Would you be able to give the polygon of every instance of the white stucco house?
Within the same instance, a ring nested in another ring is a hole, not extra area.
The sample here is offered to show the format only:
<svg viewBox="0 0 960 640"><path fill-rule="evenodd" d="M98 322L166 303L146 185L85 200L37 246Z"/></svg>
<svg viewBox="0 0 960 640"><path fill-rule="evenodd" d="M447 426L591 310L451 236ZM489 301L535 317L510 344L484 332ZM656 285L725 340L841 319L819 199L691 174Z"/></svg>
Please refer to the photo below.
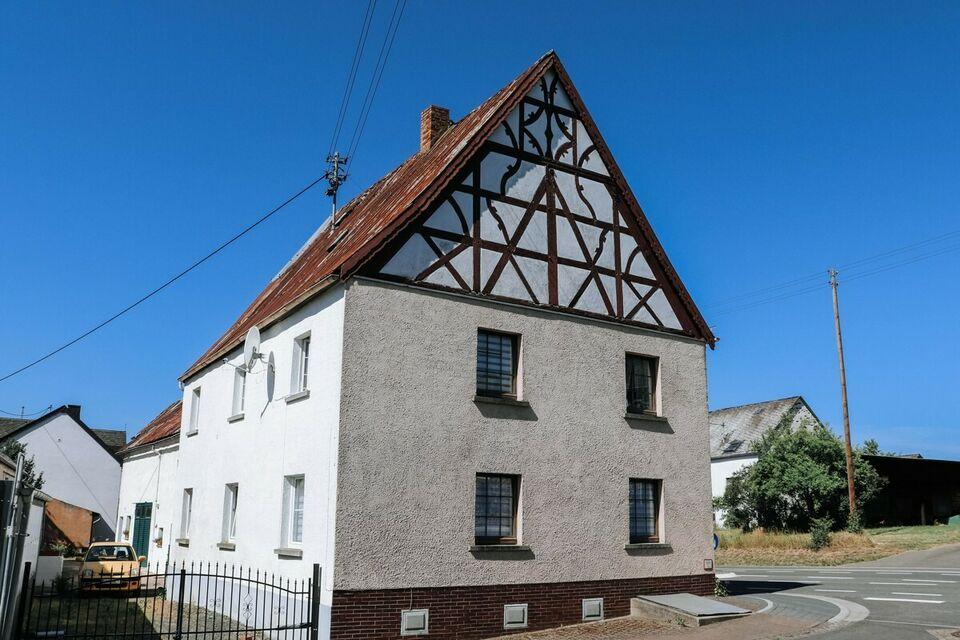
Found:
<svg viewBox="0 0 960 640"><path fill-rule="evenodd" d="M757 458L751 446L770 430L782 424L789 425L791 429L812 428L823 425L802 396L794 396L785 398L725 408L711 411L709 415L710 428L711 482L713 497L724 495L728 479L742 469L756 462ZM716 510L715 519L718 524L723 523L723 510Z"/></svg>
<svg viewBox="0 0 960 640"><path fill-rule="evenodd" d="M169 559L170 545L173 539L174 524L178 518L179 499L177 474L179 469L179 436L181 421L181 401L177 400L141 429L119 453L122 460L122 473L118 505L117 540L131 541L139 556L146 556L150 565L166 563Z"/></svg>
<svg viewBox="0 0 960 640"><path fill-rule="evenodd" d="M80 418L81 407L76 405L63 405L34 420L6 419L0 425L0 446L11 439L26 445L26 455L35 458L37 472L43 472L43 492L54 499L94 513L91 540L108 540L114 538L121 473L118 451L125 441L125 432L121 430L91 429Z"/></svg>
<svg viewBox="0 0 960 640"><path fill-rule="evenodd" d="M291 577L309 575L313 562L322 564L321 637L379 639L413 635L469 639L628 614L630 597L643 592L713 592L705 350L716 341L679 278L557 55L550 52L457 123L444 108L430 107L421 114L419 151L344 207L316 233L217 341L183 375L173 518L165 488L143 482L149 468L163 466L152 451L143 451L138 482L124 483L121 510L159 494L159 519L171 541L170 559L235 563ZM242 358L244 335L258 326L262 358L247 367Z"/></svg>

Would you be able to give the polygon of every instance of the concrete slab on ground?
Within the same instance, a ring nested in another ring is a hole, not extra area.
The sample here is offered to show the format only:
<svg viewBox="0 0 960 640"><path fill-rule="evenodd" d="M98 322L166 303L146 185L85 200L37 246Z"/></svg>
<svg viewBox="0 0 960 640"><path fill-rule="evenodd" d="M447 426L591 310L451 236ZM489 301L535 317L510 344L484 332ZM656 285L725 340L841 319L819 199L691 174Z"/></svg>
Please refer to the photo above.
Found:
<svg viewBox="0 0 960 640"><path fill-rule="evenodd" d="M687 593L677 594L639 596L631 599L631 615L649 618L666 622L682 621L685 626L696 627L750 615L751 611L731 604Z"/></svg>

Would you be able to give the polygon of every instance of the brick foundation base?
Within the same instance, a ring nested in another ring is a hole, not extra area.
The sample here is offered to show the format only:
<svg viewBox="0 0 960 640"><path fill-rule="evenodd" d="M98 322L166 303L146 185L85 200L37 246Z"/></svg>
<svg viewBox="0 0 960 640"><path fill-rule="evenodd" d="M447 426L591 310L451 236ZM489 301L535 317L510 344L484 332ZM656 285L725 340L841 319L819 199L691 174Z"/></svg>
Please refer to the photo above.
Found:
<svg viewBox="0 0 960 640"><path fill-rule="evenodd" d="M332 605L331 640L383 640L400 638L401 610L429 608L429 638L468 640L504 635L510 632L503 629L503 608L505 604L528 603L528 628L521 631L531 631L582 622L581 600L585 598L604 598L605 618L629 615L631 598L638 595L683 592L712 596L714 588L714 573L704 573L695 575L654 578L554 583L351 591L334 590Z"/></svg>

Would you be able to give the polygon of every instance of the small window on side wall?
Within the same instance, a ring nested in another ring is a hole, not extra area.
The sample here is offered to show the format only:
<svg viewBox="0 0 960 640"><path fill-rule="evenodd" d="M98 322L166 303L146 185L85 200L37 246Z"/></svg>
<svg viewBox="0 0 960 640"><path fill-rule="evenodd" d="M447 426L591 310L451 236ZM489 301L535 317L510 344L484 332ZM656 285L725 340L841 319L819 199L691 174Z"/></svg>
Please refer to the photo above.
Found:
<svg viewBox="0 0 960 640"><path fill-rule="evenodd" d="M295 340L294 347L294 355L293 378L291 389L291 393L300 393L309 389L308 382L310 350L310 335L307 334Z"/></svg>
<svg viewBox="0 0 960 640"><path fill-rule="evenodd" d="M517 533L520 480L520 476L496 474L477 474L476 479L475 524L475 545L513 545L518 543Z"/></svg>
<svg viewBox="0 0 960 640"><path fill-rule="evenodd" d="M225 484L224 499L224 505L222 534L221 538L223 542L234 542L236 537L237 527L238 489L238 484L235 483Z"/></svg>
<svg viewBox="0 0 960 640"><path fill-rule="evenodd" d="M657 401L658 367L658 359L649 356L626 354L626 389L627 411L629 413L657 415L658 411Z"/></svg>
<svg viewBox="0 0 960 640"><path fill-rule="evenodd" d="M480 329L477 338L476 394L480 396L517 398L517 378L519 354L519 336Z"/></svg>
<svg viewBox="0 0 960 640"><path fill-rule="evenodd" d="M235 370L233 396L232 403L231 416L237 416L243 414L245 402L246 380L246 370L241 367L236 367Z"/></svg>
<svg viewBox="0 0 960 640"><path fill-rule="evenodd" d="M189 435L198 431L200 410L201 392L201 387L196 387L191 394L190 419L188 430Z"/></svg>
<svg viewBox="0 0 960 640"><path fill-rule="evenodd" d="M300 475L285 476L283 495L284 501L283 512L282 535L284 546L297 546L303 543L303 527L305 492L305 485L304 476Z"/></svg>
<svg viewBox="0 0 960 640"><path fill-rule="evenodd" d="M659 527L660 500L662 485L661 480L643 479L629 479L629 513L630 535L629 540L631 544L660 542Z"/></svg>
<svg viewBox="0 0 960 640"><path fill-rule="evenodd" d="M190 527L192 515L192 510L193 488L185 488L183 492L182 503L180 529L180 538L184 539L188 539L190 534Z"/></svg>

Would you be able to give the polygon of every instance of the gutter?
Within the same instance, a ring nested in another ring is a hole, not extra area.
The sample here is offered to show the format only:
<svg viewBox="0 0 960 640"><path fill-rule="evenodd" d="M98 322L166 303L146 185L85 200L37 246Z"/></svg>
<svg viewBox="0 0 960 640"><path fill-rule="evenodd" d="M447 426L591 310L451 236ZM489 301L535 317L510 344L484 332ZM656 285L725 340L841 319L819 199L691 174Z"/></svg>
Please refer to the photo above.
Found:
<svg viewBox="0 0 960 640"><path fill-rule="evenodd" d="M340 280L339 274L331 274L324 277L295 299L268 316L256 324L261 331L271 326L331 287ZM218 362L243 344L243 339L238 339L209 356L209 362L190 368L178 378L181 390L185 387L188 381L202 373L209 367Z"/></svg>

